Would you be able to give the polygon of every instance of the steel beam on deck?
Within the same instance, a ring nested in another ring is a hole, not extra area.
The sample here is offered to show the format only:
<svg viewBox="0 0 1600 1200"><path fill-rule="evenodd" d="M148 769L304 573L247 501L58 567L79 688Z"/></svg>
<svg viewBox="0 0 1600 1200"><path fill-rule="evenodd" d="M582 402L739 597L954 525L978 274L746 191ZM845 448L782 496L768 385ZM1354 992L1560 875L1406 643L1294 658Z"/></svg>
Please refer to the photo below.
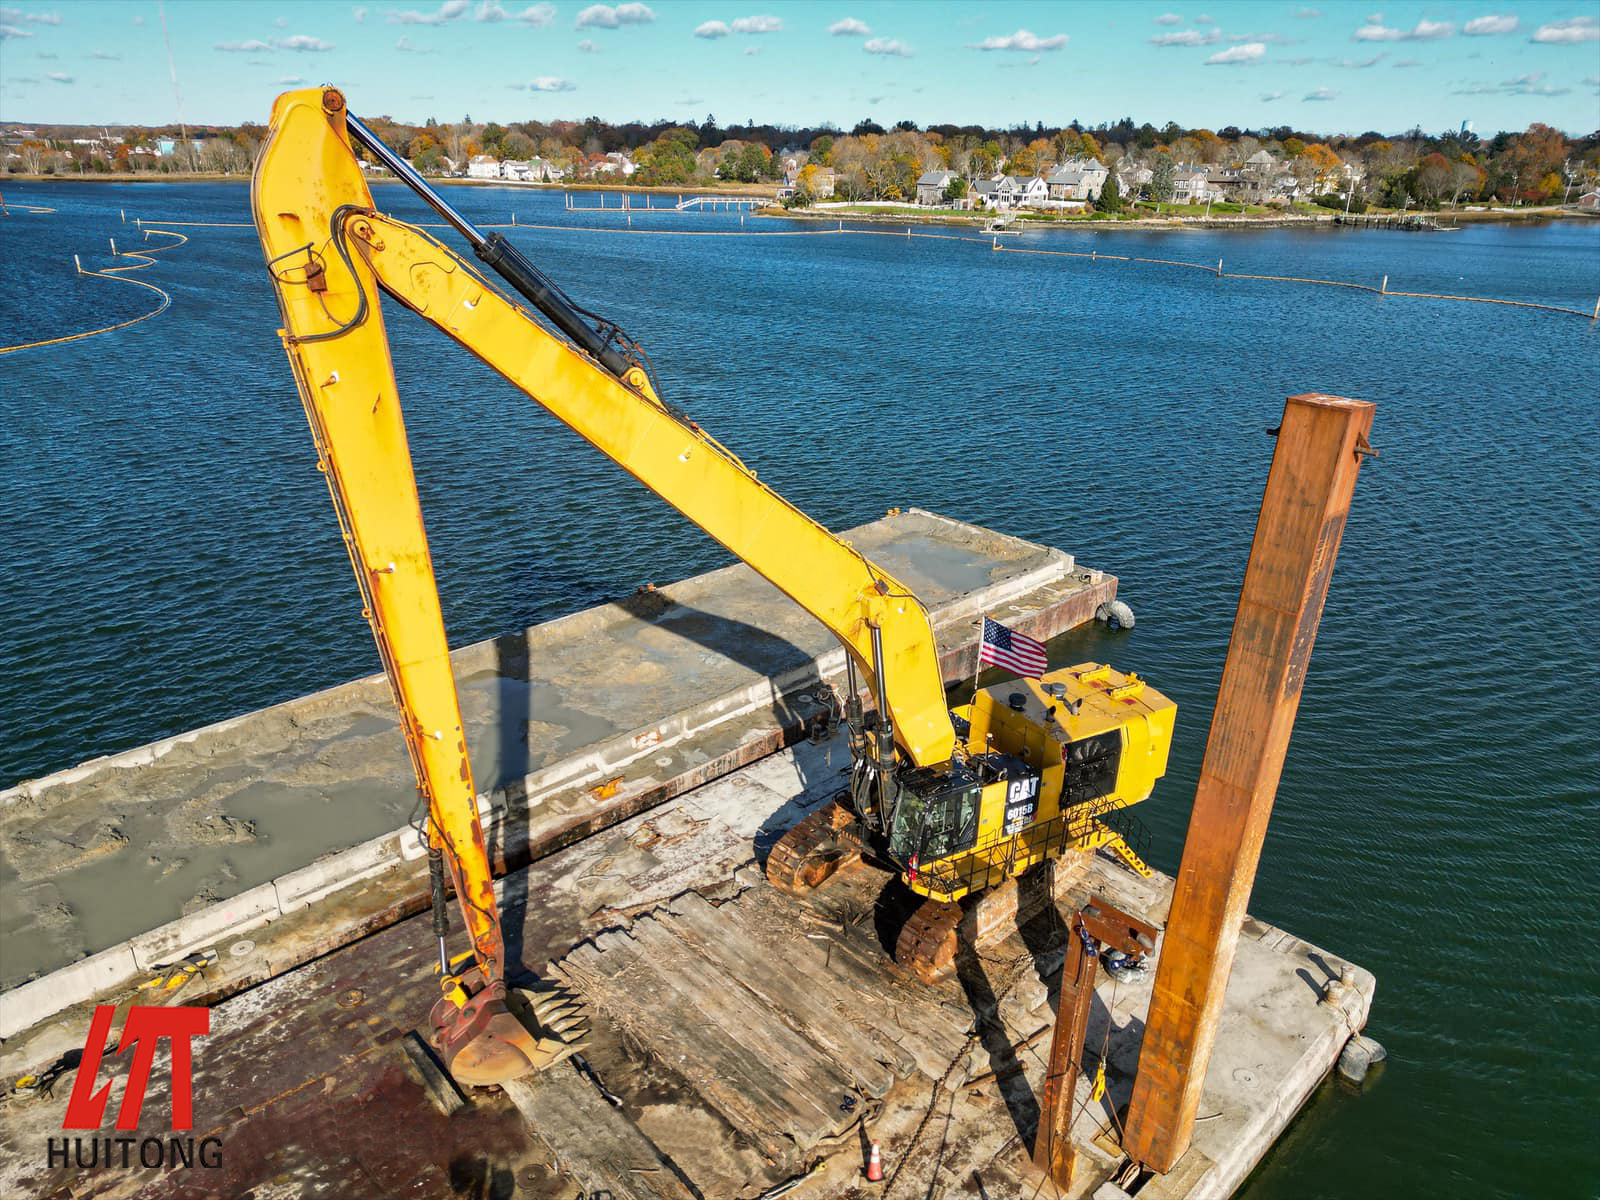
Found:
<svg viewBox="0 0 1600 1200"><path fill-rule="evenodd" d="M1222 678L1158 966L1122 1145L1131 1158L1161 1172L1169 1172L1188 1148L1234 957L1321 613L1360 465L1371 450L1367 440L1374 412L1373 404L1311 393L1288 398L1280 427Z"/></svg>

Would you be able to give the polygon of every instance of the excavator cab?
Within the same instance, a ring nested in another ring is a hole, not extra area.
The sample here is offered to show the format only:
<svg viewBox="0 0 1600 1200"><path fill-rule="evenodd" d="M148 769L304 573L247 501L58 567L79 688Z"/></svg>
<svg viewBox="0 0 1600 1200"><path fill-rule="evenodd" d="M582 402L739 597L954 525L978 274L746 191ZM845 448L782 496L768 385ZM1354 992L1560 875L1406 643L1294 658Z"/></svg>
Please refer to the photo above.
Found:
<svg viewBox="0 0 1600 1200"><path fill-rule="evenodd" d="M913 865L946 859L971 848L977 837L984 785L973 765L959 762L946 771L939 768L919 768L901 776L901 793L893 814L888 844L890 856L898 863Z"/></svg>

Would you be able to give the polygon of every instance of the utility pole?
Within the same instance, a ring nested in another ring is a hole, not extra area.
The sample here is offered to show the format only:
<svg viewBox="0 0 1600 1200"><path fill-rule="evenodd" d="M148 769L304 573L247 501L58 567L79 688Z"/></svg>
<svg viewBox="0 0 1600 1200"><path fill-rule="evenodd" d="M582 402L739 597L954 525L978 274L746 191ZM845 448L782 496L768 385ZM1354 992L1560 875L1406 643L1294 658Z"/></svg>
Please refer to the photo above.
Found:
<svg viewBox="0 0 1600 1200"><path fill-rule="evenodd" d="M1372 451L1367 441L1375 405L1319 394L1289 397L1283 414L1248 563L1161 950L1122 1144L1131 1158L1165 1174L1188 1149L1223 1008L1224 996L1316 634L1360 465Z"/></svg>

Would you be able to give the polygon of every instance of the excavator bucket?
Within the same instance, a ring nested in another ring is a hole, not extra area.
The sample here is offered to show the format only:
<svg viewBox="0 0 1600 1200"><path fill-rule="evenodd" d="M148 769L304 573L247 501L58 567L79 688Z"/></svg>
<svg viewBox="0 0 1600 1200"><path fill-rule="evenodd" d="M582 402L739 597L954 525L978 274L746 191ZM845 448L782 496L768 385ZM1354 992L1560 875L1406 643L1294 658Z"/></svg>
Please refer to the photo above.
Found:
<svg viewBox="0 0 1600 1200"><path fill-rule="evenodd" d="M437 1002L430 1016L434 1046L448 1071L461 1085L491 1087L543 1070L586 1048L590 1018L580 996L558 985L544 982L531 988L508 988L498 981L472 994L464 1006L458 1006L447 997Z"/></svg>

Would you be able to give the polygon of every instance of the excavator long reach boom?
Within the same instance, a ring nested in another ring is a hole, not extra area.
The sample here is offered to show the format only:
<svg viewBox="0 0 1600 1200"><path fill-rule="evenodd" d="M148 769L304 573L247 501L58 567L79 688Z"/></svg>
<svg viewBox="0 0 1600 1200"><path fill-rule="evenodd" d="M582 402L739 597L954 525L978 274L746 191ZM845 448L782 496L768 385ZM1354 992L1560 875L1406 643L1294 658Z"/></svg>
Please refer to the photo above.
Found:
<svg viewBox="0 0 1600 1200"><path fill-rule="evenodd" d="M647 374L612 331L590 325L508 242L473 229L346 111L344 96L330 87L280 95L254 175L252 209L283 316L282 336L335 504L369 620L395 696L421 793L429 809L429 839L449 867L473 950L475 978L454 974L448 958L440 966L455 1012L436 1024L448 1062L473 1064L474 1083L519 1074L538 1062L504 1025L505 954L446 637L378 294L380 289L431 322L534 399L831 629L876 690L900 755L913 767L949 761L956 743L928 613L906 587L776 494L694 422L660 400ZM427 232L376 212L353 137L421 193L540 314L541 321Z"/></svg>

